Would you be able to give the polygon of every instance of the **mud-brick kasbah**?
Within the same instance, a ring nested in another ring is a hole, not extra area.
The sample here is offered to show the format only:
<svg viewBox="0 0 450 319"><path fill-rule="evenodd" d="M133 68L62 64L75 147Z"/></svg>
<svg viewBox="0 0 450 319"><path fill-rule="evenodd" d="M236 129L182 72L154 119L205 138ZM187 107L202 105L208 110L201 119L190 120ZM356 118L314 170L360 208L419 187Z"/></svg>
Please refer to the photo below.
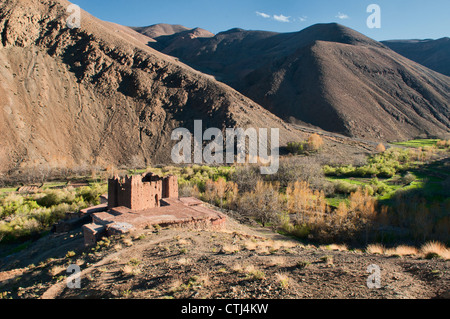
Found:
<svg viewBox="0 0 450 319"><path fill-rule="evenodd" d="M226 216L218 211L208 208L204 202L192 197L179 197L177 177L172 175L163 177L150 173L140 175L120 177L117 176L108 180L108 194L102 197L102 204L82 210L67 220L56 225L55 232L65 232L82 225L86 245L93 245L100 239L106 236L118 235L155 226L193 226L197 228L220 228L225 224Z"/></svg>

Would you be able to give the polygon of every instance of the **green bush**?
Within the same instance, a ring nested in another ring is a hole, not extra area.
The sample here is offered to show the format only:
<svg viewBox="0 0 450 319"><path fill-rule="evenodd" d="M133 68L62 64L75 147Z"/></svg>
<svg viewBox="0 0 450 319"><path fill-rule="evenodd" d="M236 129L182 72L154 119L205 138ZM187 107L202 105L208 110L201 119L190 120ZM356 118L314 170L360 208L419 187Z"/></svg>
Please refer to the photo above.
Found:
<svg viewBox="0 0 450 319"><path fill-rule="evenodd" d="M70 188L58 190L47 190L38 194L24 196L15 194L11 194L1 199L0 200L0 241L6 242L27 239L49 229L55 223L64 218L68 212L75 212L90 205L97 204L99 196L106 191L106 186L95 185L94 186L77 189Z"/></svg>
<svg viewBox="0 0 450 319"><path fill-rule="evenodd" d="M55 191L51 191L51 192L47 194L43 197L37 200L38 205L49 208L53 206L57 205L61 203L63 198Z"/></svg>
<svg viewBox="0 0 450 319"><path fill-rule="evenodd" d="M288 152L292 154L297 155L303 154L305 150L305 146L303 142L289 142L286 147Z"/></svg>
<svg viewBox="0 0 450 319"><path fill-rule="evenodd" d="M336 181L334 184L336 193L345 194L350 194L355 192L358 190L359 186L355 184L350 183L346 181Z"/></svg>
<svg viewBox="0 0 450 319"><path fill-rule="evenodd" d="M292 232L291 230L291 234L299 238L307 238L311 231L310 227L308 225L304 224L305 225L296 225L294 226Z"/></svg>
<svg viewBox="0 0 450 319"><path fill-rule="evenodd" d="M371 185L375 193L382 196L390 192L391 191L391 187L385 183L381 181L380 181L376 178L375 178L370 181L370 185Z"/></svg>

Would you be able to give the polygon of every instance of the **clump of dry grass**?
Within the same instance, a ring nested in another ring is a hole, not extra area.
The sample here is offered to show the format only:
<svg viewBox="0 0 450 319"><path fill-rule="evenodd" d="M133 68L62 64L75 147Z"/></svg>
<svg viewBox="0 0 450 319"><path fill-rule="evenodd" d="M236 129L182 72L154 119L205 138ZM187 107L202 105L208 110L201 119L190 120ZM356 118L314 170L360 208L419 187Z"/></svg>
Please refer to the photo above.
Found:
<svg viewBox="0 0 450 319"><path fill-rule="evenodd" d="M443 244L439 242L433 241L432 241L425 244L421 247L420 251L422 254L426 259L430 259L438 257L442 258L446 260L450 259L450 250Z"/></svg>
<svg viewBox="0 0 450 319"><path fill-rule="evenodd" d="M127 247L131 247L133 244L133 242L131 238L126 238L124 239L123 240L123 244L127 246Z"/></svg>
<svg viewBox="0 0 450 319"><path fill-rule="evenodd" d="M198 281L202 284L203 287L206 287L210 285L210 278L209 274L203 274L198 277Z"/></svg>
<svg viewBox="0 0 450 319"><path fill-rule="evenodd" d="M188 258L183 258L185 257L181 258L176 262L180 265L184 266L188 265L192 263L192 260Z"/></svg>
<svg viewBox="0 0 450 319"><path fill-rule="evenodd" d="M178 244L184 246L192 244L193 243L189 240L185 239L179 239L178 242Z"/></svg>
<svg viewBox="0 0 450 319"><path fill-rule="evenodd" d="M270 254L270 252L269 247L265 246L261 246L257 248L256 252L261 255L265 255Z"/></svg>
<svg viewBox="0 0 450 319"><path fill-rule="evenodd" d="M135 266L128 264L121 268L123 276L124 275L136 275L142 272L141 271L141 270Z"/></svg>
<svg viewBox="0 0 450 319"><path fill-rule="evenodd" d="M282 288L285 289L289 287L290 279L286 274L282 272L279 272L275 274L276 276L276 281L279 282Z"/></svg>
<svg viewBox="0 0 450 319"><path fill-rule="evenodd" d="M276 257L272 257L268 263L269 266L282 266L286 265L287 261L285 257L281 256L274 256Z"/></svg>
<svg viewBox="0 0 450 319"><path fill-rule="evenodd" d="M252 251L257 249L258 247L258 243L256 241L252 240L247 240L249 241L245 241L244 244L245 249L250 250Z"/></svg>
<svg viewBox="0 0 450 319"><path fill-rule="evenodd" d="M379 244L370 244L372 245L368 245L366 249L366 252L370 254L383 254L385 249L383 245Z"/></svg>
<svg viewBox="0 0 450 319"><path fill-rule="evenodd" d="M331 245L323 246L319 246L320 249L325 250L342 251L348 251L348 246L344 244L341 245L337 244L329 244Z"/></svg>
<svg viewBox="0 0 450 319"><path fill-rule="evenodd" d="M248 265L250 266L245 267L244 271L246 274L248 279L259 280L264 280L266 277L265 273L261 270L257 268L257 267L253 265Z"/></svg>
<svg viewBox="0 0 450 319"><path fill-rule="evenodd" d="M257 241L254 239L250 240L245 241L243 245L245 249L252 251L256 251L260 254L264 254L273 253L281 249L286 249L293 248L297 246L297 243L291 241L273 240L261 241Z"/></svg>
<svg viewBox="0 0 450 319"><path fill-rule="evenodd" d="M60 274L61 273L66 270L66 267L58 265L53 267L49 270L49 274L52 276L56 276Z"/></svg>
<svg viewBox="0 0 450 319"><path fill-rule="evenodd" d="M127 264L120 270L122 270L122 274L127 275L133 274L134 268L134 267L128 264Z"/></svg>
<svg viewBox="0 0 450 319"><path fill-rule="evenodd" d="M177 278L171 282L169 286L169 291L170 293L174 293L182 290L186 287L185 286L182 280L178 278Z"/></svg>
<svg viewBox="0 0 450 319"><path fill-rule="evenodd" d="M240 249L239 245L226 244L222 246L222 252L228 254L232 254L236 253L240 251Z"/></svg>
<svg viewBox="0 0 450 319"><path fill-rule="evenodd" d="M85 264L86 262L86 261L82 259L78 259L75 263L76 265L81 266Z"/></svg>
<svg viewBox="0 0 450 319"><path fill-rule="evenodd" d="M242 272L244 268L242 265L243 264L237 263L236 263L232 265L231 268L233 271L238 272Z"/></svg>
<svg viewBox="0 0 450 319"><path fill-rule="evenodd" d="M396 256L413 256L418 254L418 252L417 248L409 246L404 245L400 245L400 246L393 248L383 250L385 255Z"/></svg>
<svg viewBox="0 0 450 319"><path fill-rule="evenodd" d="M366 247L366 252L372 254L382 254L390 256L414 256L421 255L427 259L438 258L442 258L446 260L450 259L450 251L444 244L435 241L431 241L423 245L420 250L414 247L405 245L401 245L397 247L391 248L386 248L380 244L372 244Z"/></svg>
<svg viewBox="0 0 450 319"><path fill-rule="evenodd" d="M325 256L324 256L320 258L321 261L327 265L332 265L334 264L334 260L333 256L329 255Z"/></svg>

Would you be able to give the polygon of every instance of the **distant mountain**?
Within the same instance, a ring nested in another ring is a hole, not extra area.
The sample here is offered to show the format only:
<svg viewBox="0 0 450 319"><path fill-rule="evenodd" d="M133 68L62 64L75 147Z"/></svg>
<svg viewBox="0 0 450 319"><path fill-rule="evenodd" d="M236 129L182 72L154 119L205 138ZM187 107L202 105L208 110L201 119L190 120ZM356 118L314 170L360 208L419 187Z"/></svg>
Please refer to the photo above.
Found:
<svg viewBox="0 0 450 319"><path fill-rule="evenodd" d="M189 28L180 25L176 25L164 24L160 23L162 24L157 24L145 27L130 27L134 30L151 38L156 38L162 36L172 35L180 32L190 30Z"/></svg>
<svg viewBox="0 0 450 319"><path fill-rule="evenodd" d="M67 8L70 3L64 0L8 0L0 3L0 174L28 168L45 167L68 168L116 165L144 165L150 163L170 163L170 151L175 142L170 139L173 128L184 127L193 132L194 119L203 120L204 126L224 129L228 127L280 128L281 142L298 138L299 133L273 114L228 86L178 61L147 46L150 38L125 27L99 20L83 11L81 27L77 29L70 29L66 26ZM165 33L173 32L165 28Z"/></svg>
<svg viewBox="0 0 450 319"><path fill-rule="evenodd" d="M164 36L163 40L148 44L162 52L176 57L198 70L212 75L228 84L275 114L286 120L306 122L330 131L342 133L356 137L379 139L407 139L423 134L431 136L450 133L450 78L417 64L394 52L385 45L339 24L332 23L314 25L299 32L281 33L235 29L220 33L212 37L179 41L179 34Z"/></svg>
<svg viewBox="0 0 450 319"><path fill-rule="evenodd" d="M398 53L433 70L441 73L450 77L450 37L445 37L437 40L399 40L383 41L382 43Z"/></svg>
<svg viewBox="0 0 450 319"><path fill-rule="evenodd" d="M187 39L192 40L198 38L205 38L214 37L214 34L206 30L199 28L190 29L186 27L179 25L160 24L156 24L151 26L145 27L131 27L131 29L152 39L147 42L157 42L158 44L165 43L169 39L176 39L176 42L180 43L182 41ZM162 46L157 45L155 45L160 48Z"/></svg>

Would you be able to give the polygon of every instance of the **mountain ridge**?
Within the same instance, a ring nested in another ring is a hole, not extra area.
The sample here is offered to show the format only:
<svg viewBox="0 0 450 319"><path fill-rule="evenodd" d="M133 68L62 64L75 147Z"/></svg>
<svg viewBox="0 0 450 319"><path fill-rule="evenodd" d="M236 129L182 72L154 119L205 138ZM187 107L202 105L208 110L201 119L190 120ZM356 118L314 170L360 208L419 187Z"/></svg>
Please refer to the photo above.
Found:
<svg viewBox="0 0 450 319"><path fill-rule="evenodd" d="M396 52L412 60L446 76L450 76L450 37L444 37L439 39L430 39L420 40L416 39L412 40L393 40L381 41L387 46Z"/></svg>
<svg viewBox="0 0 450 319"><path fill-rule="evenodd" d="M1 3L0 30L1 39L0 44L0 143L2 150L0 160L2 173L11 172L34 167L57 167L72 168L76 167L139 166L170 161L171 146L176 142L171 140L172 129L186 127L192 131L194 119L202 119L206 127L275 127L280 128L282 140L301 136L280 119L225 84L147 46L141 35L123 27L100 20L83 11L81 29L69 29L66 25L68 0L14 0Z"/></svg>
<svg viewBox="0 0 450 319"><path fill-rule="evenodd" d="M189 43L189 41L178 42L175 35L167 38L158 49L163 53L175 56L196 69L212 75L236 89L270 111L286 120L292 119L314 125L326 130L356 137L386 139L405 139L423 135L431 136L448 133L450 126L448 119L449 113L449 79L407 59L391 50L384 44L371 39L356 31L336 23L314 25L298 32L282 33L263 31L251 31L235 28L218 34L213 37ZM289 60L301 63L299 53L305 50L319 49L314 52L303 53L316 60L302 66L307 72L302 72L302 80L292 75L288 80L285 76L289 71L289 67L285 65L281 71L279 67ZM315 81L317 88L309 87L310 77L323 74L324 69L347 74L345 85L339 85L344 79L329 71L327 76L335 78L331 82L322 76ZM366 90L352 90L358 93L351 98L342 98L354 86L364 87ZM377 104L375 109L365 101ZM304 106L293 105L299 100ZM334 57L327 56L325 52L331 53ZM150 44L153 48L157 48L157 44ZM359 61L354 64L351 59ZM325 109L327 116L323 116Z"/></svg>

